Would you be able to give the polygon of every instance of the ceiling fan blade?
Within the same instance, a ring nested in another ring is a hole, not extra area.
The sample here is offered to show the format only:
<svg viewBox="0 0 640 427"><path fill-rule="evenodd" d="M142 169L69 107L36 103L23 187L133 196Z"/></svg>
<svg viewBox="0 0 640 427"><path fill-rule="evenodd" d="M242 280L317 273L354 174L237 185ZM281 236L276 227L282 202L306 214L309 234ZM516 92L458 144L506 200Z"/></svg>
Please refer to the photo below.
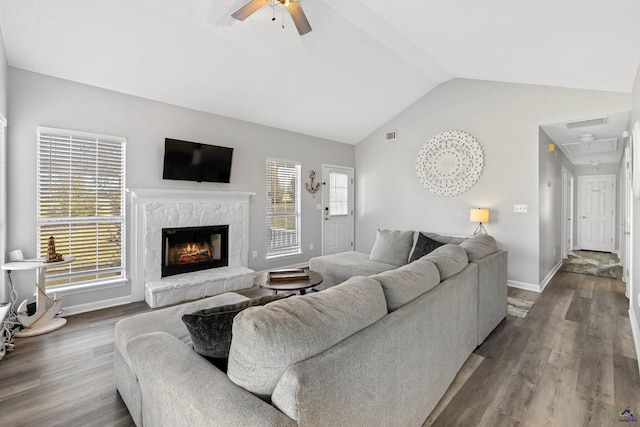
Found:
<svg viewBox="0 0 640 427"><path fill-rule="evenodd" d="M300 35L303 35L313 30L309 23L303 10L298 2L291 2L288 7L289 12Z"/></svg>
<svg viewBox="0 0 640 427"><path fill-rule="evenodd" d="M242 21L244 20L258 10L268 3L268 0L251 0L251 1L232 14L231 16L236 19Z"/></svg>

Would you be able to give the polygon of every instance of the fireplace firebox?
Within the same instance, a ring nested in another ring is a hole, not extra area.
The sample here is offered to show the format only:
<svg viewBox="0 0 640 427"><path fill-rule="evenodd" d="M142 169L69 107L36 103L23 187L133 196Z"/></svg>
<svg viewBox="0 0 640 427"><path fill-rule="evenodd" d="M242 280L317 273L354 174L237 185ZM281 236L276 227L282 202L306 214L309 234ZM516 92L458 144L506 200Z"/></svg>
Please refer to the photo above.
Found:
<svg viewBox="0 0 640 427"><path fill-rule="evenodd" d="M162 277L208 269L228 266L228 225L215 226L170 228L162 229L162 264L161 273Z"/></svg>

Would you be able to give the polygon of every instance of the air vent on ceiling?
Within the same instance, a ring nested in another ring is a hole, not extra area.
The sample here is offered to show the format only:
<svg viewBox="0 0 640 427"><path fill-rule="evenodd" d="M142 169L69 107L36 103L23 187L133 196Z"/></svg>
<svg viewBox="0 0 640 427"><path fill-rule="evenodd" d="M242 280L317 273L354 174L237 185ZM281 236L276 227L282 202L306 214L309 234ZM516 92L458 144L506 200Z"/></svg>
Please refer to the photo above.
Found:
<svg viewBox="0 0 640 427"><path fill-rule="evenodd" d="M566 123L566 127L569 129L573 129L593 126L606 124L607 120L607 116L603 117L599 117L571 122Z"/></svg>
<svg viewBox="0 0 640 427"><path fill-rule="evenodd" d="M384 136L384 140L386 141L390 141L395 140L397 136L397 131L395 130L391 130L393 131L389 131L385 132Z"/></svg>

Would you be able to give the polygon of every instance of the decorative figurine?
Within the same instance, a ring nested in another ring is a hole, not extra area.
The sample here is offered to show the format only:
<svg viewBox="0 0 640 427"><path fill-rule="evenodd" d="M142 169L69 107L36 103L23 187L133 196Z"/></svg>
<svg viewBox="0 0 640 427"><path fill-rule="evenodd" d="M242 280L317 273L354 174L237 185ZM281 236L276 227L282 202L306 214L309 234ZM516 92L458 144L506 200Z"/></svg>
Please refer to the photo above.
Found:
<svg viewBox="0 0 640 427"><path fill-rule="evenodd" d="M57 262L62 261L64 260L62 254L56 252L55 245L55 240L54 236L50 236L48 242L47 258L46 262Z"/></svg>
<svg viewBox="0 0 640 427"><path fill-rule="evenodd" d="M305 183L306 188L313 196L315 199L315 193L318 191L320 187L320 183L315 183L315 171L312 170L309 175L310 179L310 183Z"/></svg>

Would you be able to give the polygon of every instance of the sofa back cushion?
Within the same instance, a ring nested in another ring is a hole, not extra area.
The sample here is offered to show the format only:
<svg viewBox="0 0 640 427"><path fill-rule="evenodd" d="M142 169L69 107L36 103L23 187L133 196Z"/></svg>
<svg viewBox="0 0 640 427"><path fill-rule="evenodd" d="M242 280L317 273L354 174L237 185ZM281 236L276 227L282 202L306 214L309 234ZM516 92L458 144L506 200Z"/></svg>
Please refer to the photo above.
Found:
<svg viewBox="0 0 640 427"><path fill-rule="evenodd" d="M262 398L268 400L278 381L289 366L325 351L344 339L376 322L387 314L386 301L380 283L372 279L363 277L354 277L341 284L321 292L275 301L265 306L249 307L236 316L233 323L232 338L227 373L231 381Z"/></svg>
<svg viewBox="0 0 640 427"><path fill-rule="evenodd" d="M440 280L443 281L461 271L467 266L469 261L465 250L459 244L445 244L420 259L432 261L440 272Z"/></svg>
<svg viewBox="0 0 640 427"><path fill-rule="evenodd" d="M497 251L498 250L496 241L492 236L484 234L478 234L459 244L467 253L469 261L475 261Z"/></svg>
<svg viewBox="0 0 640 427"><path fill-rule="evenodd" d="M432 289L440 283L440 274L434 263L425 259L418 259L418 260L394 270L390 270L370 277L376 280L381 284L386 299L388 312L391 312L397 309Z"/></svg>
<svg viewBox="0 0 640 427"><path fill-rule="evenodd" d="M468 237L453 236L443 235L435 233L427 232L421 232L426 236L436 241L440 242L444 244L459 244L468 239Z"/></svg>
<svg viewBox="0 0 640 427"><path fill-rule="evenodd" d="M378 262L400 266L407 264L409 258L409 254L413 245L414 231L378 230L375 243L370 254L370 260Z"/></svg>

